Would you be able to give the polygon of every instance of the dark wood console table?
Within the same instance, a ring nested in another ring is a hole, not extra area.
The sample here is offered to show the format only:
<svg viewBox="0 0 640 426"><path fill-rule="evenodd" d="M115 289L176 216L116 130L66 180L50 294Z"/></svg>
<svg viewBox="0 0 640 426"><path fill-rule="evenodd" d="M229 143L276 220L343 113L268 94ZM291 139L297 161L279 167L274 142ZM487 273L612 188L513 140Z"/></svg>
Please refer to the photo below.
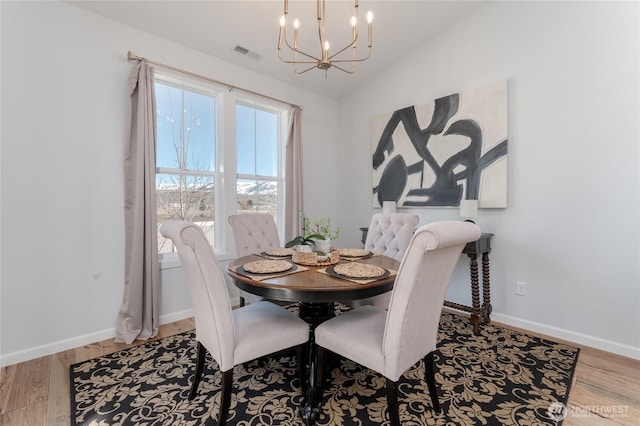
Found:
<svg viewBox="0 0 640 426"><path fill-rule="evenodd" d="M469 306L449 301L445 301L444 305L450 308L470 313L475 335L480 333L480 325L490 323L490 316L492 309L490 294L490 271L489 254L491 250L491 240L494 234L490 233L482 233L478 240L467 244L462 252L468 256L470 260L470 267L472 306ZM482 269L482 304L480 304L480 288L478 264L478 255L481 255ZM366 240L368 227L361 227L363 245Z"/></svg>
<svg viewBox="0 0 640 426"><path fill-rule="evenodd" d="M482 233L478 240L467 244L462 252L468 256L470 260L471 290L472 296L472 306L464 305L449 301L445 301L444 305L450 308L471 313L471 320L475 334L480 334L480 325L489 323L492 310L490 295L490 271L489 254L491 250L491 239L494 234L490 233ZM480 303L480 294L477 256L482 255L482 306Z"/></svg>

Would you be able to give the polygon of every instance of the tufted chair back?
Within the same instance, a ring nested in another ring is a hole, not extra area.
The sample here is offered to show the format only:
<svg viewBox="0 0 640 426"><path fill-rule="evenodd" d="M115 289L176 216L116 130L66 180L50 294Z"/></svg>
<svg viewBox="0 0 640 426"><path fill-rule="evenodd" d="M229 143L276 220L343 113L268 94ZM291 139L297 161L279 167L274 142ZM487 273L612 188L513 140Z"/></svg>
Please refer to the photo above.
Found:
<svg viewBox="0 0 640 426"><path fill-rule="evenodd" d="M381 254L395 259L401 261L413 235L415 229L419 221L418 215L410 214L395 213L389 214L379 213L373 215L367 234L364 247L365 249L377 254ZM349 301L344 301L343 303L353 308L365 305L372 305L384 309L388 308L390 297L390 293L384 294L364 299Z"/></svg>
<svg viewBox="0 0 640 426"><path fill-rule="evenodd" d="M228 219L232 229L234 237L237 257L240 257L256 253L259 253L271 248L280 247L280 242L277 227L273 216L269 214L251 213L232 215Z"/></svg>
<svg viewBox="0 0 640 426"><path fill-rule="evenodd" d="M401 261L412 237L414 231L419 221L418 215L412 214L395 213L387 214L383 213L373 214L371 222L369 226L365 242L364 249L377 254L381 254L395 259Z"/></svg>
<svg viewBox="0 0 640 426"><path fill-rule="evenodd" d="M276 223L272 215L259 213L247 213L228 216L228 220L233 233L237 257L242 257L256 253L260 253L270 248L280 247L279 237ZM243 291L239 291L239 302L240 306L244 306L246 302L255 303L263 299L262 297L248 293Z"/></svg>

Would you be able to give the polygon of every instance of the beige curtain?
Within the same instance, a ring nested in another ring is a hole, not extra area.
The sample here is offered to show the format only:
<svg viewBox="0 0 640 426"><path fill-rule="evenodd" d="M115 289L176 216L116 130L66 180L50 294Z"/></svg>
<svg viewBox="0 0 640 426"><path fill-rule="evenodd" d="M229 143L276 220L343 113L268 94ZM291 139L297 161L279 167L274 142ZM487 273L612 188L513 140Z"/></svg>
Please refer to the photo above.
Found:
<svg viewBox="0 0 640 426"><path fill-rule="evenodd" d="M291 109L290 113L289 132L286 147L285 180L285 242L292 240L295 236L300 235L301 229L299 214L303 209L302 186L302 169L301 164L302 160L301 149L301 116L302 112L301 108L296 106Z"/></svg>
<svg viewBox="0 0 640 426"><path fill-rule="evenodd" d="M159 323L159 277L156 215L155 184L156 108L154 85L154 71L146 62L139 62L133 68L129 77L130 113L129 131L124 152L125 198L124 202L125 224L125 282L123 299L116 325L116 341L130 343L137 339L147 339L157 335Z"/></svg>

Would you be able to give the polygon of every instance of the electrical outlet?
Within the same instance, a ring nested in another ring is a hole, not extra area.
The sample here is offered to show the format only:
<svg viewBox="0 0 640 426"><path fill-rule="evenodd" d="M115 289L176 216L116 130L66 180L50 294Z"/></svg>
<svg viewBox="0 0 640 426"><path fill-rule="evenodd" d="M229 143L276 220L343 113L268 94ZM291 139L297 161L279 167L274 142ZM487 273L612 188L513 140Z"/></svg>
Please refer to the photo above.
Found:
<svg viewBox="0 0 640 426"><path fill-rule="evenodd" d="M516 295L525 296L526 296L526 283L521 281L517 281L516 284Z"/></svg>

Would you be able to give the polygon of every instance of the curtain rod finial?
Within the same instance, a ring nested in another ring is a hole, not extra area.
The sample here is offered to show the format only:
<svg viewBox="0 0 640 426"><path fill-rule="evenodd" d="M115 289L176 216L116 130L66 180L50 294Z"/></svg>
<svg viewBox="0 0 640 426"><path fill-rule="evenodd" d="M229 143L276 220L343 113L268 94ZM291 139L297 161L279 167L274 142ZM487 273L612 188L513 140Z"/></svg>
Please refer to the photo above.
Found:
<svg viewBox="0 0 640 426"><path fill-rule="evenodd" d="M130 51L128 51L127 56L127 57L129 61L134 60L136 60L141 59L135 55Z"/></svg>

